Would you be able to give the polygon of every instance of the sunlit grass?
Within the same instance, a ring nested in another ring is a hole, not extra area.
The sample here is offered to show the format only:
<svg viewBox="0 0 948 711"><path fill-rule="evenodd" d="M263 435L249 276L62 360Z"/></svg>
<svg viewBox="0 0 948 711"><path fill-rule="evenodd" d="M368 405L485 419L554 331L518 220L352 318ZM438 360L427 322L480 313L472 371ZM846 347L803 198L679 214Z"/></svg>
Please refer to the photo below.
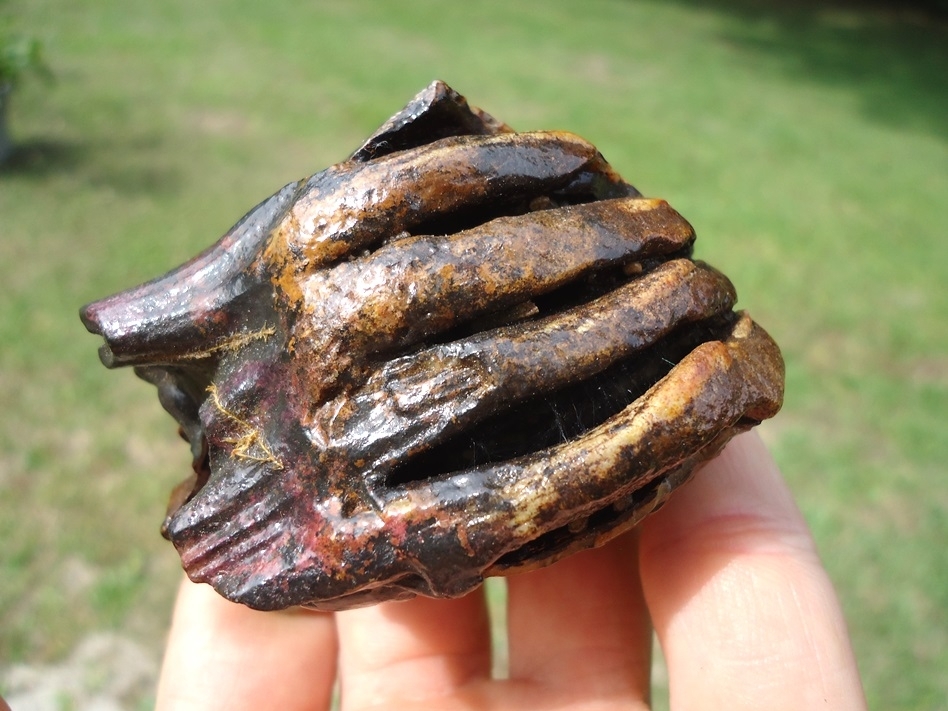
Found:
<svg viewBox="0 0 948 711"><path fill-rule="evenodd" d="M789 362L786 411L764 430L815 532L846 607L871 700L880 708L934 708L948 693L948 583L943 550L948 537L945 414L948 410L948 169L948 31L878 10L821 9L804 3L773 11L742 2L485 2L451 6L433 2L142 2L34 0L12 8L44 41L58 81L52 88L26 83L13 98L11 127L25 148L12 169L0 174L1 404L6 414L0 437L0 661L55 659L91 629L122 627L159 646L177 577L175 553L157 535L167 491L187 472L188 456L150 390L127 372L107 373L95 360L96 339L84 334L75 313L81 303L155 276L211 243L247 209L285 183L344 158L376 125L437 76L516 128L567 128L592 140L621 173L647 193L668 198L698 229L698 254L732 276L745 307L776 336Z"/></svg>

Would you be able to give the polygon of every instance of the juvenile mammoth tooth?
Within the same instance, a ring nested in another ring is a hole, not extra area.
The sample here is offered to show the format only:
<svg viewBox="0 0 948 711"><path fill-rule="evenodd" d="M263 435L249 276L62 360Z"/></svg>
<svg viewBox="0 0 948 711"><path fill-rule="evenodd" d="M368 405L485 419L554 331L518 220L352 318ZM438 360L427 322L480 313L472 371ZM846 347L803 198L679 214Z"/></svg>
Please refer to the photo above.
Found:
<svg viewBox="0 0 948 711"><path fill-rule="evenodd" d="M638 523L733 436L778 412L782 400L783 364L775 343L745 314L733 311L736 295L726 276L691 257L692 227L663 200L645 198L617 175L589 142L563 132L516 133L436 81L381 127L351 158L289 186L258 205L209 250L163 278L84 307L81 316L88 329L104 338L100 359L109 367L130 365L151 384L191 445L194 472L173 494L163 528L193 580L211 583L224 596L262 610L301 605L335 610L414 595L460 596L485 577L539 566L603 542Z"/></svg>

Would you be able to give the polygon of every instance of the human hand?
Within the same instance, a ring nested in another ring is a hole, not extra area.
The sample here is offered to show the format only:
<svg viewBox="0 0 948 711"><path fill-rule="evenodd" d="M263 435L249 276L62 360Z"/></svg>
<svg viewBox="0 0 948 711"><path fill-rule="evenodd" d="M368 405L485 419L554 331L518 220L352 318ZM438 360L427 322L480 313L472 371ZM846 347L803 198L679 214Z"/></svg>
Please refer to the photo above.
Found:
<svg viewBox="0 0 948 711"><path fill-rule="evenodd" d="M158 691L158 710L275 709L294 711L329 709L337 675L343 711L362 709L555 709L562 711L649 708L652 626L666 656L672 709L865 709L865 701L841 610L805 525L770 456L755 433L738 437L635 532L546 568L508 578L509 679L491 679L490 627L482 590L452 601L420 598L338 613L257 612L226 601L206 586L184 582L180 591Z"/></svg>

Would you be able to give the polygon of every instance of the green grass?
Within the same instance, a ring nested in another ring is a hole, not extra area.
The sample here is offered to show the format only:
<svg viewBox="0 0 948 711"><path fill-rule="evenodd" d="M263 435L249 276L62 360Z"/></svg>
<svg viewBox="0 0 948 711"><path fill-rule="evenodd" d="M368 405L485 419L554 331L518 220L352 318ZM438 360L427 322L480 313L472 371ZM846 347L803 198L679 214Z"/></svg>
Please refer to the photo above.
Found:
<svg viewBox="0 0 948 711"><path fill-rule="evenodd" d="M764 430L819 541L821 551L843 599L872 705L888 709L934 709L948 694L948 514L946 413L948 404L948 30L918 17L881 10L795 3L773 10L752 2L635 2L619 0L466 3L353 1L252 3L245 0L68 3L61 0L22 0L9 6L21 25L44 40L56 85L24 84L13 98L10 120L23 149L14 166L0 175L0 404L4 412L0 446L0 662L57 660L91 629L119 628L160 647L177 574L175 553L156 535L167 491L187 470L188 455L150 389L126 372L105 372L75 315L79 304L150 278L192 256L277 187L344 158L376 125L436 76L519 129L566 128L587 137L643 192L668 198L698 229L698 254L730 274L745 306L781 343L789 366L786 410Z"/></svg>

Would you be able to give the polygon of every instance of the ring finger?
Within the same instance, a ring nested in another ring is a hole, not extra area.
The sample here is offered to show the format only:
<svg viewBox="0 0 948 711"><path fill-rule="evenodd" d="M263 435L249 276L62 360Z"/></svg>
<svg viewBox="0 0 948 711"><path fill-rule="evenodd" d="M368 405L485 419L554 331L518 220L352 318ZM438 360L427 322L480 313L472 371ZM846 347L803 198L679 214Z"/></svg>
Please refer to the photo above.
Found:
<svg viewBox="0 0 948 711"><path fill-rule="evenodd" d="M549 567L511 577L508 581L510 676L512 681L534 682L557 694L560 699L577 694L624 706L638 702L645 708L649 700L651 655L651 627L643 596L637 568L637 536L633 533L623 535L603 547L578 554Z"/></svg>

